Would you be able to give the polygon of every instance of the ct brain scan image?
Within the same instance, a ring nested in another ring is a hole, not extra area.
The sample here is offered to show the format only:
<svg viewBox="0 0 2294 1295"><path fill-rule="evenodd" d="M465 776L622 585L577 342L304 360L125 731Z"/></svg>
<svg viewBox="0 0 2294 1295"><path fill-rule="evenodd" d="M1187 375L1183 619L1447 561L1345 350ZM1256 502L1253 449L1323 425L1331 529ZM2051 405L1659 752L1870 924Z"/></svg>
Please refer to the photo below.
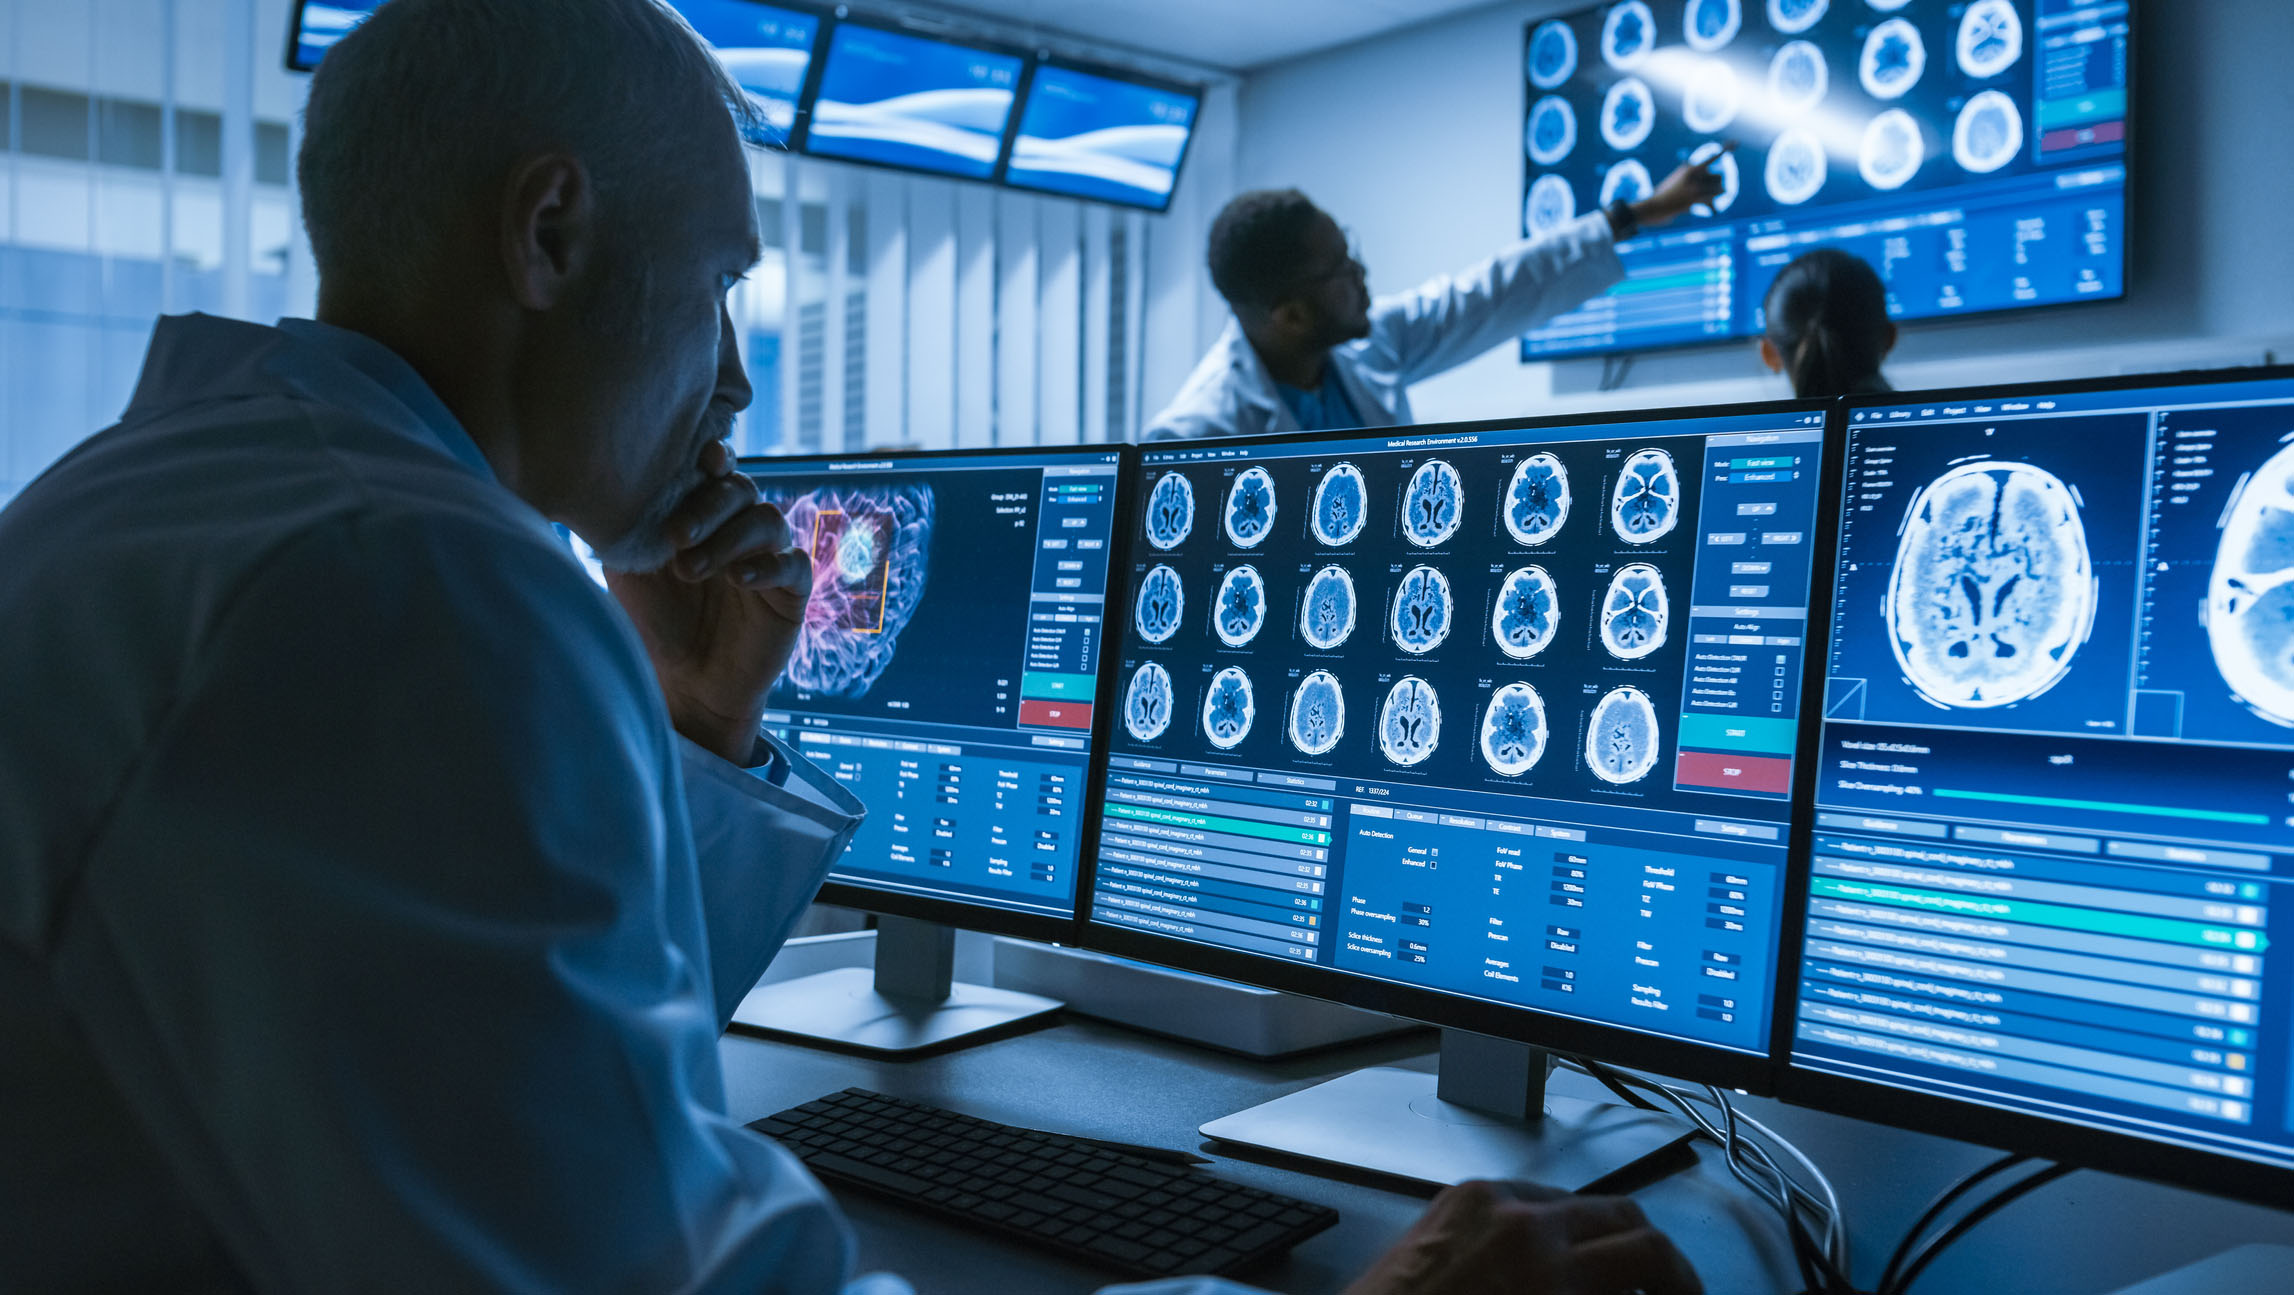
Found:
<svg viewBox="0 0 2294 1295"><path fill-rule="evenodd" d="M1696 149L1690 156L1690 164L1703 166L1719 158L1717 171L1722 183L1721 193L1710 203L1693 204L1692 210L1697 216L1709 218L1729 210L1734 204L1739 194L1741 180L1739 165L1734 152L1725 152L1721 141L1708 141Z"/></svg>
<svg viewBox="0 0 2294 1295"><path fill-rule="evenodd" d="M1341 547L1350 543L1359 535L1364 526L1367 495L1364 479L1360 471L1350 463L1340 463L1325 473L1317 487L1312 502L1312 527L1316 540L1326 547Z"/></svg>
<svg viewBox="0 0 2294 1295"><path fill-rule="evenodd" d="M1493 638L1501 650L1513 659L1529 659L1539 654L1552 642L1558 627L1559 592L1551 576L1540 566L1528 566L1509 573L1502 582L1492 615Z"/></svg>
<svg viewBox="0 0 2294 1295"><path fill-rule="evenodd" d="M1975 0L1963 14L1956 38L1956 53L1960 70L1972 79L1986 79L2004 73L2022 57L2024 44L2024 32L2021 20L2011 0Z"/></svg>
<svg viewBox="0 0 2294 1295"><path fill-rule="evenodd" d="M1526 456L1515 469L1509 481L1505 500L1504 525L1514 540L1523 546L1534 547L1548 543L1560 532L1568 517L1572 498L1567 470L1557 457L1545 452Z"/></svg>
<svg viewBox="0 0 2294 1295"><path fill-rule="evenodd" d="M1893 12L1904 8L1911 0L1865 0L1870 8L1882 12Z"/></svg>
<svg viewBox="0 0 2294 1295"><path fill-rule="evenodd" d="M1345 706L1342 688L1336 677L1326 671L1315 671L1303 677L1292 699L1289 726L1289 738L1293 746L1304 755L1324 756L1337 746L1344 733Z"/></svg>
<svg viewBox="0 0 2294 1295"><path fill-rule="evenodd" d="M1925 158L1924 138L1918 122L1903 109L1889 109L1875 117L1864 132L1859 159L1860 174L1874 189L1893 190L1901 187L1915 177Z"/></svg>
<svg viewBox="0 0 2294 1295"><path fill-rule="evenodd" d="M1529 44L1526 69L1529 81L1540 90L1551 90L1560 86L1576 73L1578 61L1578 47L1575 35L1567 23L1557 20L1543 23L1533 32Z"/></svg>
<svg viewBox="0 0 2294 1295"><path fill-rule="evenodd" d="M1310 646L1325 651L1337 648L1349 638L1355 627L1357 601L1351 575L1341 566L1325 566L1309 580L1302 602L1300 624L1301 635Z"/></svg>
<svg viewBox="0 0 2294 1295"><path fill-rule="evenodd" d="M1194 494L1190 480L1179 472L1169 472L1159 479L1150 491L1145 518L1146 535L1151 545L1160 550L1169 550L1184 542L1191 532L1195 516Z"/></svg>
<svg viewBox="0 0 2294 1295"><path fill-rule="evenodd" d="M1447 639L1453 619L1453 602L1450 584L1446 577L1432 567L1419 566L1405 574L1396 590L1391 619L1393 642L1404 651L1414 655L1430 652Z"/></svg>
<svg viewBox="0 0 2294 1295"><path fill-rule="evenodd" d="M1205 696L1202 713L1202 723L1205 736L1217 749L1228 750L1238 746L1249 734L1255 715L1255 704L1252 682L1241 668L1229 667L1219 671L1213 678Z"/></svg>
<svg viewBox="0 0 2294 1295"><path fill-rule="evenodd" d="M1484 758L1493 770L1508 777L1518 777L1530 771L1544 755L1549 735L1544 702L1537 690L1528 683L1513 683L1498 689L1491 699L1481 727L1480 746Z"/></svg>
<svg viewBox="0 0 2294 1295"><path fill-rule="evenodd" d="M2281 725L2294 726L2294 445L2278 452L2246 481L2227 517L2210 577L2205 619L2212 656L2223 681L2255 714Z"/></svg>
<svg viewBox="0 0 2294 1295"><path fill-rule="evenodd" d="M1180 577L1171 567L1159 564L1150 570L1141 582L1134 618L1136 627L1142 638L1151 643L1164 643L1176 633L1184 611L1184 593Z"/></svg>
<svg viewBox="0 0 2294 1295"><path fill-rule="evenodd" d="M2020 155L2024 137L2023 120L2013 99L1998 90L1986 90L1972 97L1962 109L1955 123L1953 142L1954 159L1964 169L1973 173L1987 173L2001 169Z"/></svg>
<svg viewBox="0 0 2294 1295"><path fill-rule="evenodd" d="M1859 68L1861 83L1874 99L1891 100L1898 99L1918 83L1925 70L1926 56L1924 41L1917 27L1908 20L1898 18L1885 21L1870 31L1863 48Z"/></svg>
<svg viewBox="0 0 2294 1295"><path fill-rule="evenodd" d="M1273 479L1263 468L1251 467L1239 474L1230 488L1226 510L1225 527L1229 540L1238 547L1247 548L1255 547L1271 533L1277 507Z"/></svg>
<svg viewBox="0 0 2294 1295"><path fill-rule="evenodd" d="M1671 455L1664 450L1652 448L1638 451L1625 461L1616 485L1610 510L1612 525L1619 538L1632 545L1650 544L1670 533L1678 523L1680 511L1680 483Z"/></svg>
<svg viewBox="0 0 2294 1295"><path fill-rule="evenodd" d="M1637 159L1628 158L1612 165L1605 176L1601 196L1603 208L1620 201L1628 203L1640 202L1652 193L1652 181L1647 168Z"/></svg>
<svg viewBox="0 0 2294 1295"><path fill-rule="evenodd" d="M1687 125L1698 133L1709 134L1722 130L1734 121L1741 107L1742 91L1736 72L1725 62L1715 57L1701 61L1689 81L1683 100L1683 117Z"/></svg>
<svg viewBox="0 0 2294 1295"><path fill-rule="evenodd" d="M1630 152L1646 140L1654 128L1656 116L1655 99L1647 84L1637 77L1626 77L1611 87L1605 96L1600 125L1603 139L1618 152Z"/></svg>
<svg viewBox="0 0 2294 1295"><path fill-rule="evenodd" d="M2056 475L2025 462L1981 461L1954 466L1918 493L1905 522L1883 609L1897 661L1915 690L1934 705L1956 709L1996 708L2039 696L2063 678L2092 630L2098 594L2078 499Z"/></svg>
<svg viewBox="0 0 2294 1295"><path fill-rule="evenodd" d="M1793 206L1807 202L1821 190L1828 179L1829 163L1821 141L1809 130L1796 127L1784 131L1770 146L1765 166L1764 178L1770 197L1781 205Z"/></svg>
<svg viewBox="0 0 2294 1295"><path fill-rule="evenodd" d="M1136 741L1151 742L1162 736L1170 724L1173 710L1173 690L1169 674L1159 663L1147 662L1136 670L1127 686L1124 702L1124 721L1130 734Z"/></svg>
<svg viewBox="0 0 2294 1295"><path fill-rule="evenodd" d="M1378 736L1381 752L1391 763L1407 767L1421 763L1433 754L1439 743L1441 720L1439 700L1432 686L1417 676L1405 676L1394 684L1387 694L1379 713Z"/></svg>
<svg viewBox="0 0 2294 1295"><path fill-rule="evenodd" d="M1670 606L1661 572L1654 566L1636 563L1617 570L1603 599L1600 626L1601 639L1610 654L1622 660L1640 660L1661 648L1667 639Z"/></svg>
<svg viewBox="0 0 2294 1295"><path fill-rule="evenodd" d="M1790 35L1805 32L1823 18L1829 8L1830 0L1768 0L1767 7L1770 24L1779 32Z"/></svg>
<svg viewBox="0 0 2294 1295"><path fill-rule="evenodd" d="M1530 187L1525 204L1524 228L1531 237L1543 237L1556 231L1573 220L1577 214L1575 193L1567 179L1558 174L1548 173L1538 177Z"/></svg>
<svg viewBox="0 0 2294 1295"><path fill-rule="evenodd" d="M1214 630L1220 640L1230 647L1244 646L1257 636L1265 622L1267 611L1266 586L1257 569L1249 564L1232 568L1224 577L1219 588L1217 605L1213 615Z"/></svg>
<svg viewBox="0 0 2294 1295"><path fill-rule="evenodd" d="M1456 531L1462 518L1463 484L1459 473L1446 461L1435 459L1420 465L1410 478L1404 494L1403 532L1411 543L1422 548L1436 547L1449 539Z"/></svg>
<svg viewBox="0 0 2294 1295"><path fill-rule="evenodd" d="M1654 15L1645 0L1624 0L1609 11L1603 25L1601 50L1604 62L1617 71L1631 71L1647 60L1656 47L1656 31Z"/></svg>
<svg viewBox="0 0 2294 1295"><path fill-rule="evenodd" d="M1829 68L1821 49L1811 41L1799 40L1783 45L1771 59L1768 77L1768 89L1775 108L1780 114L1799 114L1815 107L1825 96L1829 88Z"/></svg>
<svg viewBox="0 0 2294 1295"><path fill-rule="evenodd" d="M1719 50L1729 44L1741 30L1742 16L1740 0L1688 0L1683 17L1684 36L1691 48L1707 53Z"/></svg>
<svg viewBox="0 0 2294 1295"><path fill-rule="evenodd" d="M935 503L929 486L814 489L785 504L784 512L792 534L804 538L813 568L813 590L784 677L792 686L822 697L865 696L894 660L900 638L921 603L926 588Z"/></svg>
<svg viewBox="0 0 2294 1295"><path fill-rule="evenodd" d="M1525 129L1525 148L1531 160L1541 166L1553 166L1563 161L1573 152L1577 137L1576 115L1568 101L1558 96L1549 96L1540 100L1532 107Z"/></svg>
<svg viewBox="0 0 2294 1295"><path fill-rule="evenodd" d="M1589 769L1602 781L1614 785L1626 785L1642 780L1655 768L1659 753L1658 716L1652 700L1638 688L1627 686L1610 690L1595 707L1587 728L1586 760Z"/></svg>

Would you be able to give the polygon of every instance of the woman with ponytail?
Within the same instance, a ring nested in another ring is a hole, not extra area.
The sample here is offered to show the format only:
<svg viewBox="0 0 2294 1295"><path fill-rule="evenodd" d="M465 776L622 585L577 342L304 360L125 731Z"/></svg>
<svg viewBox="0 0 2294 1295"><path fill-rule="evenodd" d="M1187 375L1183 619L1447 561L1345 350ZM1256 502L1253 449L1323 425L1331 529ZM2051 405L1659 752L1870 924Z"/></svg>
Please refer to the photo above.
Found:
<svg viewBox="0 0 2294 1295"><path fill-rule="evenodd" d="M1888 314L1885 286L1869 263L1841 249L1828 247L1812 251L1791 262L1773 283L1765 298L1766 332L1761 344L1762 359L1772 371L1788 374L1798 397L1828 398L1893 390L1881 374L1882 363L1897 341L1898 331Z"/></svg>

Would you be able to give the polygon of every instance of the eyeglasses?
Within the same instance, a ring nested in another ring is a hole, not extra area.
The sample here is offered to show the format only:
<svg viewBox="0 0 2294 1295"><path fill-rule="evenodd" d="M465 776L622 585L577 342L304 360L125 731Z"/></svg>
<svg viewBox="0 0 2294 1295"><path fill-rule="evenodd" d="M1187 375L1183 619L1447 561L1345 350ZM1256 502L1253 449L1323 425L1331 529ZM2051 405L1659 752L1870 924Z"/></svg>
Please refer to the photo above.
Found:
<svg viewBox="0 0 2294 1295"><path fill-rule="evenodd" d="M1346 233L1347 249L1344 259L1326 268L1302 276L1302 285L1317 286L1342 276L1357 275L1366 277L1367 269L1358 241L1350 231L1341 231Z"/></svg>

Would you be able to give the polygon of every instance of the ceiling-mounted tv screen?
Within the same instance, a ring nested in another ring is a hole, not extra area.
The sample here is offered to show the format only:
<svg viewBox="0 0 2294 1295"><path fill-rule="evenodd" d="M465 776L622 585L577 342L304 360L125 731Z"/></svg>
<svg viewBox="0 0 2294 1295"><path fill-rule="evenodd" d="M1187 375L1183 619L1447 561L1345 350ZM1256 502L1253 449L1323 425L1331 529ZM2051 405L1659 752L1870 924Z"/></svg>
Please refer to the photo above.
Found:
<svg viewBox="0 0 2294 1295"><path fill-rule="evenodd" d="M761 128L747 132L750 142L775 149L788 149L798 115L801 97L823 21L820 15L807 10L746 0L674 0L674 5L713 48L730 75L742 87L762 119Z"/></svg>
<svg viewBox="0 0 2294 1295"><path fill-rule="evenodd" d="M1201 90L1114 72L1046 60L1038 62L1029 87L1004 181L1013 187L1122 204L1159 212L1167 209L1200 111Z"/></svg>
<svg viewBox="0 0 2294 1295"><path fill-rule="evenodd" d="M1818 245L1838 245L1869 260L1887 282L1894 316L1914 320L2123 297L2133 31L2127 0L1620 0L1526 25L1523 232L1537 237L1614 201L1643 198L1679 163L1716 158L1729 187L1716 203L1623 247L1628 278L1604 295L1526 336L1525 360L1625 351L1752 336L1762 330L1761 299L1783 265Z"/></svg>
<svg viewBox="0 0 2294 1295"><path fill-rule="evenodd" d="M810 120L803 135L803 151L818 156L972 179L991 179L998 168L1027 58L1018 52L897 31L846 19L831 32Z"/></svg>
<svg viewBox="0 0 2294 1295"><path fill-rule="evenodd" d="M287 65L291 70L305 72L314 71L325 52L373 12L384 0L302 0L296 5L287 51Z"/></svg>

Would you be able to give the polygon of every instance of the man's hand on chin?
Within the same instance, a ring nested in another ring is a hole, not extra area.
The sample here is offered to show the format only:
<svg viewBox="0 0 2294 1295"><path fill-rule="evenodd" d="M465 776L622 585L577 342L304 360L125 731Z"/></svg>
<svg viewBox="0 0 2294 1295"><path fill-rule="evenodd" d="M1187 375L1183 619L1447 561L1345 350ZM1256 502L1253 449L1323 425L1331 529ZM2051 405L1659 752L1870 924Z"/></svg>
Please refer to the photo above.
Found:
<svg viewBox="0 0 2294 1295"><path fill-rule="evenodd" d="M674 727L690 740L736 764L748 764L765 701L793 651L812 590L813 576L809 555L797 547L781 510L760 500L752 479L735 472L733 459L720 443L712 443L703 460L710 477L681 503L666 525L677 552L667 567L654 573L607 572L607 584L635 625L649 653Z"/></svg>

